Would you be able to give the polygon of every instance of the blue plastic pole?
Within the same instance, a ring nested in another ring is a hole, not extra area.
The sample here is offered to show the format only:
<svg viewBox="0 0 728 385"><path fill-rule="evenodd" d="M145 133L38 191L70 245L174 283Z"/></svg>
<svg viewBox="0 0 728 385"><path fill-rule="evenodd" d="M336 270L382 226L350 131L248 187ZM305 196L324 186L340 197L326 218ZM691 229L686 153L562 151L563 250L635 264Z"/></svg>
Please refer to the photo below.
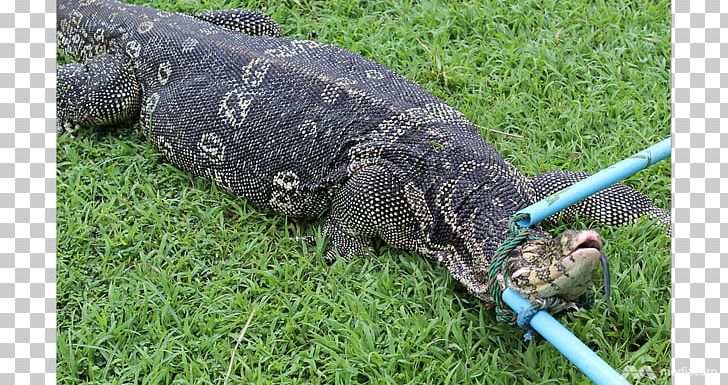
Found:
<svg viewBox="0 0 728 385"><path fill-rule="evenodd" d="M544 311L538 311L530 321L530 326L546 339L590 379L597 385L614 384L624 384L629 385L628 381L618 373L595 353L548 313ZM503 294L503 299L513 310L520 314L525 309L532 305L519 294L508 287Z"/></svg>
<svg viewBox="0 0 728 385"><path fill-rule="evenodd" d="M549 216L573 204L578 202L599 191L608 187L669 156L671 152L671 139L667 138L660 142L589 177L547 197L540 201L520 211L528 215L528 219L520 220L518 224L525 227L532 226Z"/></svg>

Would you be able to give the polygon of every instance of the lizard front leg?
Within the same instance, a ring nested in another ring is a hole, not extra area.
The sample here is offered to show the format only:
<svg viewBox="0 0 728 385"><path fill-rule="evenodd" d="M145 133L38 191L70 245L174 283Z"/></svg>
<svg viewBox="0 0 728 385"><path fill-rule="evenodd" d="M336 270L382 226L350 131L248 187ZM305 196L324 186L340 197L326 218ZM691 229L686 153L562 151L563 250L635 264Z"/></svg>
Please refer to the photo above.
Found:
<svg viewBox="0 0 728 385"><path fill-rule="evenodd" d="M403 177L392 163L380 160L378 163L362 167L349 179L334 197L332 204L332 210L325 224L325 233L331 242L326 254L327 261L334 261L336 254L334 250L338 250L340 255L347 258L361 254L374 237L379 237L392 246L409 250L419 250L422 246L422 234L405 196Z"/></svg>
<svg viewBox="0 0 728 385"><path fill-rule="evenodd" d="M69 64L59 67L57 75L57 125L59 132L70 131L77 125L84 126L95 126L115 124L124 122L139 116L141 103L141 88L136 80L133 69L122 55L102 54L91 59L85 64Z"/></svg>

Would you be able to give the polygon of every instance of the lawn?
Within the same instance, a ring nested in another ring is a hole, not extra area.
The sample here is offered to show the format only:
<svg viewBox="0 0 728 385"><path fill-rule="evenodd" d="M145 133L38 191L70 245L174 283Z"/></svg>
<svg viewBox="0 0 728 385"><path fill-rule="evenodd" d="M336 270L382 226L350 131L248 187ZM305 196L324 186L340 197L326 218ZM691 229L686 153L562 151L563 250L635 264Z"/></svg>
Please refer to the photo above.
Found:
<svg viewBox="0 0 728 385"><path fill-rule="evenodd" d="M322 222L297 225L288 219L255 210L244 201L166 163L134 125L100 130L86 129L58 137L58 384L222 384L235 342L251 312L256 311L236 353L230 383L439 383L536 384L589 383L588 379L544 340L523 341L521 329L497 323L493 314L456 284L444 269L416 255L385 247L361 259L324 264L321 249L299 239L307 234L320 238ZM280 22L285 35L335 44L379 61L448 102L480 127L482 135L507 159L528 175L558 169L595 172L670 135L670 1L421 1L312 1L134 0L139 3L180 13L235 7L264 10ZM612 314L605 317L604 297L598 294L595 308L561 317L562 322L619 371L628 366L649 367L659 374L656 380L644 378L634 383L669 383L670 360L670 240L645 220L625 228L599 227L612 268ZM661 162L625 182L650 196L662 207L670 207L670 163ZM580 221L555 225L554 234L567 227L582 228L594 226Z"/></svg>

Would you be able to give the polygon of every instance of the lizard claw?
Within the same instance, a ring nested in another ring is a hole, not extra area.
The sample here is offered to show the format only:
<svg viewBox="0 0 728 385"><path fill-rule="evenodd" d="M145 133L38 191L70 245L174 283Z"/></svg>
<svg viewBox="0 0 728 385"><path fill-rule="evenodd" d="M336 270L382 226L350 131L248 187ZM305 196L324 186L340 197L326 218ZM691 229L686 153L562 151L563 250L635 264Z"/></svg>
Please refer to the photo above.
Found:
<svg viewBox="0 0 728 385"><path fill-rule="evenodd" d="M327 264L331 265L332 264L336 261L338 253L333 249L328 249L330 250L327 250L324 256L324 258Z"/></svg>
<svg viewBox="0 0 728 385"><path fill-rule="evenodd" d="M74 132L76 127L77 126L72 123L67 121L63 121L62 119L58 118L56 124L57 133L58 135L63 134L70 135L68 136L73 136L73 132Z"/></svg>
<svg viewBox="0 0 728 385"><path fill-rule="evenodd" d="M311 246L315 246L317 244L316 239L316 237L312 235L307 235L305 236L301 236L297 237L297 240L300 241L306 242L307 244Z"/></svg>

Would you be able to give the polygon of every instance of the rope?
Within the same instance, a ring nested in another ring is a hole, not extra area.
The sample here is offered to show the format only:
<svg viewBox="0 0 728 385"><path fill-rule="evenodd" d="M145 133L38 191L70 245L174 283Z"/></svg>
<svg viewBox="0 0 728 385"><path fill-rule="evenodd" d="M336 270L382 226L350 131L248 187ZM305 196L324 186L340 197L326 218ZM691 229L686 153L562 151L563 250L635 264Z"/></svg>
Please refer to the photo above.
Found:
<svg viewBox="0 0 728 385"><path fill-rule="evenodd" d="M500 322L510 324L515 324L526 331L524 338L529 341L533 335L533 330L530 326L530 322L533 317L538 311L543 309L543 305L539 303L532 303L530 307L522 311L520 315L508 307L502 299L502 295L508 285L507 278L510 274L508 267L507 260L511 253L523 243L530 239L541 239L540 237L532 236L530 228L518 225L517 222L528 218L528 214L522 213L518 213L510 218L508 224L511 234L498 248L495 253L487 274L488 278L489 291L495 303L495 307L496 319ZM502 285L498 278L499 276L503 277Z"/></svg>
<svg viewBox="0 0 728 385"><path fill-rule="evenodd" d="M530 325L531 321L536 314L541 310L549 311L552 307L552 302L547 299L546 300L538 301L531 303L531 306L522 310L520 314L517 315L516 320L516 325L525 330L524 337L525 341L530 341L533 337L534 330ZM576 299L575 304L579 307L592 307L595 298L593 290L588 289L583 295Z"/></svg>
<svg viewBox="0 0 728 385"><path fill-rule="evenodd" d="M500 322L510 324L516 324L518 314L509 308L502 299L502 293L507 287L507 277L510 273L508 269L507 259L512 252L519 246L530 238L530 228L519 226L517 222L528 217L528 214L516 214L509 219L508 224L511 234L497 249L487 272L489 291L495 303L495 307L496 319ZM498 280L499 275L503 277L503 286Z"/></svg>
<svg viewBox="0 0 728 385"><path fill-rule="evenodd" d="M538 303L534 303L529 307L525 309L519 314L518 314L516 322L517 326L525 330L524 339L527 341L531 340L533 336L533 328L529 325L532 319L543 307Z"/></svg>

